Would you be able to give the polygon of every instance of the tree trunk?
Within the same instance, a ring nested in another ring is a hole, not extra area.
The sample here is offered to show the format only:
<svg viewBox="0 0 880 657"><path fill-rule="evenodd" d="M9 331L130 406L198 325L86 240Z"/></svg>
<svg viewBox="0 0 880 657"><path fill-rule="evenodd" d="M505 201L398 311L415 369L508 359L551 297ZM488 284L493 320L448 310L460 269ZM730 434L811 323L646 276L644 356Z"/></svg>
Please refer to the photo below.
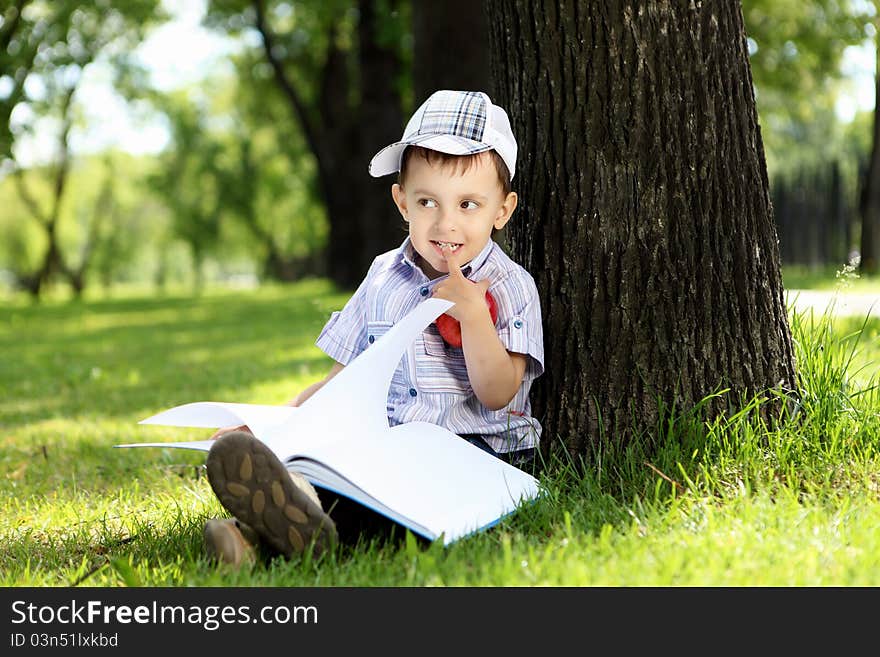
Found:
<svg viewBox="0 0 880 657"><path fill-rule="evenodd" d="M877 239L880 234L880 34L874 38L877 43L875 61L875 101L873 134L871 155L866 176L866 186L863 192L861 237L860 244L860 273L864 275L875 275L878 271L878 248Z"/></svg>
<svg viewBox="0 0 880 657"><path fill-rule="evenodd" d="M191 242L189 245L191 256L193 275L193 292L194 296L199 296L204 292L205 286L204 266L205 256L202 250L196 242Z"/></svg>
<svg viewBox="0 0 880 657"><path fill-rule="evenodd" d="M487 17L482 3L471 0L448 0L444 2L416 0L412 4L413 61L413 91L415 106L420 105L430 94L439 89L488 90L490 83L490 73Z"/></svg>
<svg viewBox="0 0 880 657"><path fill-rule="evenodd" d="M32 282L28 281L27 288L34 299L39 300L43 290L48 286L53 279L59 276L69 277L70 270L65 264L60 248L58 236L58 226L70 164L69 134L72 127L73 119L71 108L76 88L76 84L66 90L62 98L60 111L62 123L58 144L59 148L59 159L54 172L52 203L50 209L44 214L38 202L31 194L21 171L16 169L16 182L20 198L28 207L45 232L47 248Z"/></svg>
<svg viewBox="0 0 880 657"><path fill-rule="evenodd" d="M402 100L399 88L402 66L399 56L380 38L382 17L377 10L377 3L373 0L359 0L359 61L361 97L360 105L354 119L356 125L353 131L358 135L359 157L350 160L352 179L358 181L359 195L353 199L351 194L346 195L358 205L346 219L360 221L361 257L357 263L358 270L349 285L352 289L359 284L375 256L399 245L406 235L403 224L391 198L390 187L397 180L386 177L375 179L368 174L368 162L378 150L400 138L404 124ZM396 0L389 3L389 10L394 12L397 4Z"/></svg>
<svg viewBox="0 0 880 657"><path fill-rule="evenodd" d="M716 391L732 391L704 407L713 414L735 407L741 398L773 387L794 388L795 364L781 280L777 237L773 221L763 147L759 131L740 2L639 2L583 3L576 0L488 0L495 98L509 111L520 148L515 184L521 203L507 230L512 256L535 276L541 296L547 371L534 387L533 408L545 427L544 446L561 440L572 454L588 454L604 439L618 444L657 435L658 422L673 405L678 413Z"/></svg>
<svg viewBox="0 0 880 657"><path fill-rule="evenodd" d="M399 56L386 44L380 44L381 20L388 17L379 14L377 0L358 0L358 46L354 65L336 43L335 30L331 30L327 55L320 82L319 100L307 107L304 97L296 87L274 49L274 36L268 23L263 0L252 0L258 30L262 35L264 50L274 72L276 80L316 159L319 185L325 204L329 226L326 270L333 281L343 288L354 289L362 279L375 256L399 245L403 238L390 197L390 182L372 180L367 172L370 157L381 148L399 138L402 128L402 104L397 77L400 67ZM358 70L360 81L353 81L348 72L354 68ZM392 1L384 4L392 11L397 2Z"/></svg>
<svg viewBox="0 0 880 657"><path fill-rule="evenodd" d="M830 198L830 232L829 241L830 259L836 264L845 264L847 260L847 250L841 176L839 163L836 159L831 165L830 172L829 194Z"/></svg>

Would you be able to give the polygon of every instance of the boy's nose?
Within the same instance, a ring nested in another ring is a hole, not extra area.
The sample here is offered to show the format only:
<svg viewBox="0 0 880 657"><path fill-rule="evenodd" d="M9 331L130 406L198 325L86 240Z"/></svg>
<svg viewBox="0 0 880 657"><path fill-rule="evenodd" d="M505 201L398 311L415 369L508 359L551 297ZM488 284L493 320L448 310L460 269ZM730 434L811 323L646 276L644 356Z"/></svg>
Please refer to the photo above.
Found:
<svg viewBox="0 0 880 657"><path fill-rule="evenodd" d="M456 227L453 213L443 209L438 215L438 227L442 230L454 231Z"/></svg>

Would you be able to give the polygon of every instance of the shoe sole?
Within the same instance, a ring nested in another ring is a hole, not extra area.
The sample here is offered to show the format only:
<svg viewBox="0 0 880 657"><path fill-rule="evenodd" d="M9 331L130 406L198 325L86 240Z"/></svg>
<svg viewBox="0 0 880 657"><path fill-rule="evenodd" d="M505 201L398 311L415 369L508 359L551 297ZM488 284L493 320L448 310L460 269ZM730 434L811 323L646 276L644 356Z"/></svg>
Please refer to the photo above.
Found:
<svg viewBox="0 0 880 657"><path fill-rule="evenodd" d="M337 536L335 525L328 515L294 484L280 460L265 445L250 434L243 432L233 432L221 436L210 449L206 464L207 474L211 487L223 506L240 521L250 526L271 546L286 557L301 553L312 543L316 556L336 544Z"/></svg>

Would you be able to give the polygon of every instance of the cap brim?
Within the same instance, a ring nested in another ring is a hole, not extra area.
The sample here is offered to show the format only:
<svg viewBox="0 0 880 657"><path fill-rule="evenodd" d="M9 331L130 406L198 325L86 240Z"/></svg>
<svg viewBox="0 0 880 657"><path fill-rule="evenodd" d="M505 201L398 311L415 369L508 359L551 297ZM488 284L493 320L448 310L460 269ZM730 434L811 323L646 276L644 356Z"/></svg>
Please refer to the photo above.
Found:
<svg viewBox="0 0 880 657"><path fill-rule="evenodd" d="M453 155L463 155L474 154L494 149L492 145L477 141L452 135L416 135L408 140L394 143L380 150L371 160L369 166L369 174L374 177L379 177L399 171L402 155L407 146L417 146Z"/></svg>

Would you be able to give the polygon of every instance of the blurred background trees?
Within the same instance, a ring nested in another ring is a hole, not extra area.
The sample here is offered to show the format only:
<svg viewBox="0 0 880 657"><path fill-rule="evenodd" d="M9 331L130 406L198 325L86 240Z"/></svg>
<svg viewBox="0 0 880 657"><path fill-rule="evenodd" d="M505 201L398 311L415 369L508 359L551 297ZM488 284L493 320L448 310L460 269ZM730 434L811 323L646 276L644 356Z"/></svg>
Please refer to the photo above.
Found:
<svg viewBox="0 0 880 657"><path fill-rule="evenodd" d="M743 12L748 34L752 70L772 186L772 192L783 263L816 268L826 265L843 265L858 253L865 273L874 273L871 244L862 245L860 234L872 144L873 113L856 114L850 121L841 120L836 105L851 83L842 67L846 49L875 44L877 5L863 0L814 0L806 3L793 0L744 0Z"/></svg>
<svg viewBox="0 0 880 657"><path fill-rule="evenodd" d="M157 0L135 0L114 6L107 0L87 2L33 2L18 0L4 11L0 34L0 72L3 84L0 114L5 120L0 131L0 161L5 183L14 185L20 202L16 216L8 218L7 252L14 250L16 245L31 245L25 258L9 254L15 263L8 269L16 284L36 296L55 279L64 278L78 295L85 287L85 275L102 233L102 203L98 203L92 212L76 211L76 196L68 203L69 176L75 163L69 139L78 117L77 90L85 72L101 54L111 57L127 52L143 39L150 25L165 18ZM35 135L37 119L51 119L54 125L55 147L52 158L26 172L15 159L14 144L23 137ZM71 221L80 225L73 240L80 242L77 249L62 249L62 232L72 232ZM35 240L44 242L42 246L30 244Z"/></svg>
<svg viewBox="0 0 880 657"><path fill-rule="evenodd" d="M325 275L345 289L355 286L376 254L399 245L406 233L387 195L392 178L371 179L366 168L372 153L399 137L406 118L431 90L446 87L493 89L488 62L487 17L476 3L390 0L205 0L202 25L231 44L222 62L171 88L158 83L138 48L174 18L181 5L153 0L7 0L0 12L0 281L3 291L26 290L36 299L50 290L111 292L114 287L255 283ZM873 153L875 123L872 111L841 111L841 100L853 85L847 65L853 53L875 52L877 6L864 0L743 0L742 5L783 263L816 268L840 267L858 253L865 273L875 271L880 195L880 155ZM102 70L136 122L162 126L162 140L149 152L127 152L125 143L93 147L88 136L102 133L88 108L99 102L81 83L90 70Z"/></svg>

